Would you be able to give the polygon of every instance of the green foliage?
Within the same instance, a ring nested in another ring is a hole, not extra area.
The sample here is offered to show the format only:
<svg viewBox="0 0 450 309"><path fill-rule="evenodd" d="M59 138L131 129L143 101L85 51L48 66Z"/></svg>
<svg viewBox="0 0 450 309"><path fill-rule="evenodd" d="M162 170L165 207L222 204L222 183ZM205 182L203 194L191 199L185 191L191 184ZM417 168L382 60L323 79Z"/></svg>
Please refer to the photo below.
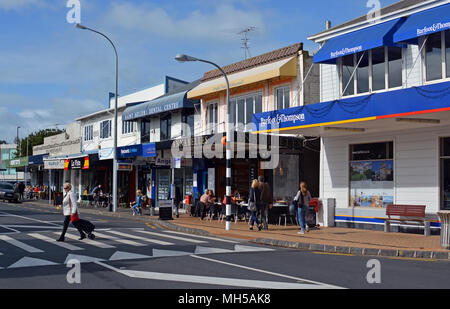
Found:
<svg viewBox="0 0 450 309"><path fill-rule="evenodd" d="M28 141L28 156L34 155L33 154L33 147L35 146L42 145L44 142L44 138L47 137L52 136L63 133L64 131L65 130L55 129L45 129L30 134L28 137L25 137L20 140L20 149L21 151L19 153L19 146L17 147L17 151L16 156L20 156L19 155L23 157L27 155L27 139Z"/></svg>

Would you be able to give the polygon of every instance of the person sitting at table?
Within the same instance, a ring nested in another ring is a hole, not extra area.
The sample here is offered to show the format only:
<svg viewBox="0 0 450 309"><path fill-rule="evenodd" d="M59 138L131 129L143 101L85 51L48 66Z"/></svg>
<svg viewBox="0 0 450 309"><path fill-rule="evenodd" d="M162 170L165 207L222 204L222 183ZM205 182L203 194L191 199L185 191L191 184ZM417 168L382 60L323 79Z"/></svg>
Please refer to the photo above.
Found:
<svg viewBox="0 0 450 309"><path fill-rule="evenodd" d="M88 196L89 194L89 186L86 186L84 191L83 194L84 196Z"/></svg>
<svg viewBox="0 0 450 309"><path fill-rule="evenodd" d="M210 189L208 194L210 199L209 206L209 217L212 221L216 215L218 210L218 208L216 204L216 199L214 196L213 190Z"/></svg>

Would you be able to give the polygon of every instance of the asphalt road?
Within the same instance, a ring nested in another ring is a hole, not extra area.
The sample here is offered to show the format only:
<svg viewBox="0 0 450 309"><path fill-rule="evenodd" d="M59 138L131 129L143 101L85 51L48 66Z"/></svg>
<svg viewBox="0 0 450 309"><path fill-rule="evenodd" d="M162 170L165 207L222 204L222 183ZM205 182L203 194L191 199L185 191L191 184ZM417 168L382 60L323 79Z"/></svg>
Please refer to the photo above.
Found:
<svg viewBox="0 0 450 309"><path fill-rule="evenodd" d="M308 251L260 246L243 241L212 237L208 238L164 230L154 226L128 219L121 219L81 213L81 217L89 220L96 225L96 238L94 242L87 240L79 241L77 230L70 228L68 234L73 235L73 239L68 239L62 244L55 242L61 230L62 214L34 209L32 204L0 204L0 289L99 289L247 289L319 289L342 288L359 289L400 288L421 289L450 288L450 262L442 261L374 257L379 263L379 269L373 270L367 266L370 257L320 253ZM66 265L69 260L79 261L80 283L69 283L67 277L76 278L77 265ZM367 277L370 270L375 273L376 282L369 284Z"/></svg>

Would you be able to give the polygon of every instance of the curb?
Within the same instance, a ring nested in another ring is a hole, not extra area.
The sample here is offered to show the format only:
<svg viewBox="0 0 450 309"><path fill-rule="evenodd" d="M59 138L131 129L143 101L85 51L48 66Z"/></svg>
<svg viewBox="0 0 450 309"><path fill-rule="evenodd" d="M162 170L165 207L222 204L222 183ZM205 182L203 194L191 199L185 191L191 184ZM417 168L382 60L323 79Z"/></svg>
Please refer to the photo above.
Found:
<svg viewBox="0 0 450 309"><path fill-rule="evenodd" d="M370 256L391 257L408 258L430 260L437 260L450 261L450 252L432 251L380 249L370 248L339 246L309 243L296 242L279 240L267 238L258 238L248 241L251 243L285 248L298 249L328 253L345 254L359 256ZM157 226L170 230L201 236L215 236L209 232L201 229L182 227L165 220L161 220L149 217L136 217L123 213L115 213L80 207L86 213L109 217L122 218L143 222L149 222ZM32 205L47 209L54 209L54 205L33 204Z"/></svg>
<svg viewBox="0 0 450 309"><path fill-rule="evenodd" d="M249 241L252 243L279 247L301 249L312 251L353 255L362 256L398 257L403 258L425 259L434 260L450 260L450 252L432 251L396 250L387 249L365 248L354 247L338 246L326 245L322 244L306 243L284 241L272 239L260 238Z"/></svg>

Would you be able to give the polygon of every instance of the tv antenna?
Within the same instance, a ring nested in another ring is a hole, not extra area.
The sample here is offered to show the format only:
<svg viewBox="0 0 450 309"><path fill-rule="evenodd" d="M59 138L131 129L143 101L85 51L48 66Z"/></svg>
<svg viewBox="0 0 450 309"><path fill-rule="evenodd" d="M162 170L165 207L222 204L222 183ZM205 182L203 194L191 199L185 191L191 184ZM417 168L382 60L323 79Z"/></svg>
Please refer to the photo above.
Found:
<svg viewBox="0 0 450 309"><path fill-rule="evenodd" d="M244 37L241 39L242 43L242 49L244 49L244 54L245 60L249 58L247 57L251 57L249 42L248 33L256 29L256 27L252 26L247 28L246 28L238 33L238 35L242 35Z"/></svg>

